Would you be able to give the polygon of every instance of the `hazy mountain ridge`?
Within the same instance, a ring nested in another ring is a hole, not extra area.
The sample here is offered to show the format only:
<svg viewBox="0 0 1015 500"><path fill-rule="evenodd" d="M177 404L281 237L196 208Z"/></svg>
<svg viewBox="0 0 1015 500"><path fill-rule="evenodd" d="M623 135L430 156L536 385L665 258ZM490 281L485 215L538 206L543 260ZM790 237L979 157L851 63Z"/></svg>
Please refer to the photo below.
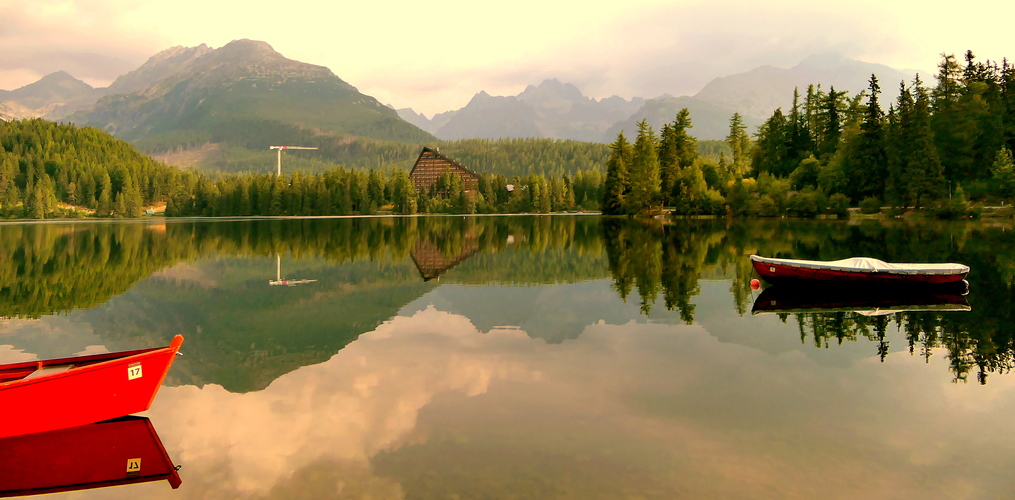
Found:
<svg viewBox="0 0 1015 500"><path fill-rule="evenodd" d="M673 122L682 108L689 109L692 125L689 134L701 140L717 140L725 138L729 133L729 120L735 111L729 108L721 107L689 96L673 97L668 96L650 100L628 119L616 123L606 131L601 142L612 142L622 130L632 143L638 131L637 123L645 119L658 135L664 124ZM765 120L744 116L744 122L750 134Z"/></svg>
<svg viewBox="0 0 1015 500"><path fill-rule="evenodd" d="M801 104L808 84L820 85L825 92L831 87L856 95L866 89L871 73L878 76L882 89L881 103L890 103L898 96L898 81L910 82L917 72L894 69L884 65L848 59L836 54L817 54L809 57L790 69L762 66L746 72L715 78L695 95L675 97L666 95L650 99L636 97L628 100L615 96L597 101L583 95L574 85L548 79L538 86L530 86L517 96L500 100L481 91L464 108L439 114L429 121L408 108L400 110L400 115L442 139L517 137L553 138L610 143L622 129L630 137L637 131L636 123L644 119L658 132L664 123L671 122L682 107L689 108L694 126L690 133L700 139L721 139L728 135L729 119L735 112L742 115L750 133L778 108L788 111L791 106L794 87L801 91ZM928 75L920 75L928 82Z"/></svg>
<svg viewBox="0 0 1015 500"><path fill-rule="evenodd" d="M792 105L793 88L799 88L802 104L808 84L820 84L824 92L833 86L838 91L848 90L850 96L855 96L867 88L871 74L877 75L882 91L880 101L886 105L898 97L898 85L901 80L910 83L917 72L908 70L899 70L880 64L864 62L845 58L837 54L819 54L808 57L792 68L787 69L768 66L762 66L744 73L715 78L693 97L698 100L729 109L735 109L746 117L752 117L765 120L779 107L788 112ZM927 74L920 74L924 81L928 81Z"/></svg>
<svg viewBox="0 0 1015 500"><path fill-rule="evenodd" d="M426 141L432 137L400 119L396 113L333 74L328 68L285 58L263 41L237 40L217 49L176 47L156 55L138 69L118 79L110 88L134 91L108 95L99 100L92 109L72 115L71 119L80 124L96 126L133 141L171 133L211 137L216 133L230 132L239 136L244 127L251 128L269 123L277 129L313 130L317 133L362 136L380 139Z"/></svg>
<svg viewBox="0 0 1015 500"><path fill-rule="evenodd" d="M517 96L492 96L483 90L477 93L467 105L460 109L437 114L430 120L408 108L398 111L403 118L409 120L443 140L486 138L546 138L596 142L601 142L603 132L616 122L626 118L643 104L645 100L637 97L629 100L614 96L600 100L584 96L579 89L572 84L549 78L538 85L530 85Z"/></svg>
<svg viewBox="0 0 1015 500"><path fill-rule="evenodd" d="M0 102L0 121L10 121L20 118L15 115L13 111L6 106Z"/></svg>
<svg viewBox="0 0 1015 500"><path fill-rule="evenodd" d="M90 105L102 94L103 89L96 89L64 71L59 71L47 75L35 82L11 91L0 90L0 102L7 108L10 115L17 118L32 118L36 117L59 118Z"/></svg>
<svg viewBox="0 0 1015 500"><path fill-rule="evenodd" d="M826 92L831 86L855 95L865 89L871 73L878 74L883 91L881 101L887 105L898 96L898 81L911 81L915 73L825 53L809 57L790 69L764 65L743 73L715 78L693 96L624 99L618 95L598 100L584 95L576 86L552 78L530 86L516 96L493 96L481 90L463 108L440 113L429 119L409 108L392 110L354 88L325 67L287 59L262 41L237 40L215 50L203 44L196 47L173 47L156 54L138 68L117 78L109 87L96 89L62 71L13 91L0 91L0 116L9 119L38 116L53 119L68 118L79 124L97 126L131 141L146 139L174 148L174 141L191 148L198 142L211 142L209 131L230 130L234 137L271 122L272 137L314 134L350 135L385 140L424 142L440 139L550 138L605 143L612 142L621 129L633 136L637 122L645 118L657 131L684 107L690 109L694 127L690 132L700 139L721 139L727 135L729 118L735 111L743 115L750 133L779 107L788 112L795 87L800 89L802 99L808 84L820 84Z"/></svg>

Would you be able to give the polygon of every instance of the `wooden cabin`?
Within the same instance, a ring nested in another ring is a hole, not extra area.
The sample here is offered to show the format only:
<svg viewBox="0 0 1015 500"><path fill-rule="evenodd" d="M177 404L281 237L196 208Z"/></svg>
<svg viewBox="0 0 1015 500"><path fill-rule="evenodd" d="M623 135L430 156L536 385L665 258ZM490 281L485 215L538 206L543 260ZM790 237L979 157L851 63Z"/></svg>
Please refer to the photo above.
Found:
<svg viewBox="0 0 1015 500"><path fill-rule="evenodd" d="M409 174L417 192L426 192L446 172L450 171L460 176L462 180L463 191L477 191L480 176L460 163L440 153L438 149L424 147Z"/></svg>

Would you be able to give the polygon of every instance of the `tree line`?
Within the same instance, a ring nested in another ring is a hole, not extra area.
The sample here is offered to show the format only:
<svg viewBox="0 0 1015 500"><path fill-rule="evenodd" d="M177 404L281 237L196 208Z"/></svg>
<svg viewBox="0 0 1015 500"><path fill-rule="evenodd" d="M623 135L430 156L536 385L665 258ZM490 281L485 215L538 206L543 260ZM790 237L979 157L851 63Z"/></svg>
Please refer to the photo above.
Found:
<svg viewBox="0 0 1015 500"><path fill-rule="evenodd" d="M523 177L486 174L480 175L477 191L465 190L460 176L447 172L427 189L418 193L406 170L352 170L339 167L319 174L293 173L280 176L273 174L239 174L217 178L198 177L192 186L183 186L168 198L165 214L169 216L316 216L432 213L490 214L501 213L545 213L582 210L598 210L602 180L598 170L579 171L573 176L547 177L540 174L531 174Z"/></svg>
<svg viewBox="0 0 1015 500"><path fill-rule="evenodd" d="M972 52L966 52L964 67L951 55L943 55L934 89L929 87L917 76L911 83L901 82L899 98L885 110L879 99L881 82L872 74L868 89L853 97L842 91L811 84L802 99L797 89L788 115L778 108L751 138L738 114L732 115L727 143L730 156L722 154L718 160L700 158L687 131L692 125L686 108L657 137L645 121L639 123L636 140L631 145L622 132L610 148L602 207L605 214L649 214L669 206L674 213L755 216L845 214L851 205L873 212L886 203L899 212L911 208L929 208L939 217L976 214L969 201L999 201L1015 197L1015 168L1011 152L1015 144L1015 67L1007 62L978 62Z"/></svg>

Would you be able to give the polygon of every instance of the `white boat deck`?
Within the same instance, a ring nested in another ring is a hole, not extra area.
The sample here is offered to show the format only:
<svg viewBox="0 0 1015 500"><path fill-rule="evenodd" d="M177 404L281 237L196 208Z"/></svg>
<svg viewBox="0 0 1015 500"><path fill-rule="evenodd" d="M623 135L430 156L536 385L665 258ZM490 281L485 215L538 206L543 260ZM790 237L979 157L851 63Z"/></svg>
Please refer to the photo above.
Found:
<svg viewBox="0 0 1015 500"><path fill-rule="evenodd" d="M940 263L936 264L918 263L887 263L877 259L865 257L857 257L832 261L819 261L767 258L751 254L752 261L801 268L821 270L829 270L866 273L882 273L908 275L947 275L969 273L969 266L955 263Z"/></svg>

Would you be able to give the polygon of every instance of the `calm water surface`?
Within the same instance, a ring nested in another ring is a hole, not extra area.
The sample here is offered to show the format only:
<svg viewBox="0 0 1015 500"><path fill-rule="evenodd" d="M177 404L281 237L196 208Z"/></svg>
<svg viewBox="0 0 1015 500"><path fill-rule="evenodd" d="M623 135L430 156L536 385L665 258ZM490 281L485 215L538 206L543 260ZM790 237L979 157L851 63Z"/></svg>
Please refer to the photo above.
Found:
<svg viewBox="0 0 1015 500"><path fill-rule="evenodd" d="M187 342L148 414L184 482L174 491L165 481L59 494L58 498L569 498L1015 498L1015 376L1008 373L1013 363L1015 235L1009 226L985 223L861 223L826 221L681 221L669 225L581 216L461 217L1 225L0 236L0 363L163 345L179 332ZM831 260L863 254L888 261L961 262L971 266L969 295L866 297L750 291L750 254ZM280 279L307 283L270 286Z"/></svg>

